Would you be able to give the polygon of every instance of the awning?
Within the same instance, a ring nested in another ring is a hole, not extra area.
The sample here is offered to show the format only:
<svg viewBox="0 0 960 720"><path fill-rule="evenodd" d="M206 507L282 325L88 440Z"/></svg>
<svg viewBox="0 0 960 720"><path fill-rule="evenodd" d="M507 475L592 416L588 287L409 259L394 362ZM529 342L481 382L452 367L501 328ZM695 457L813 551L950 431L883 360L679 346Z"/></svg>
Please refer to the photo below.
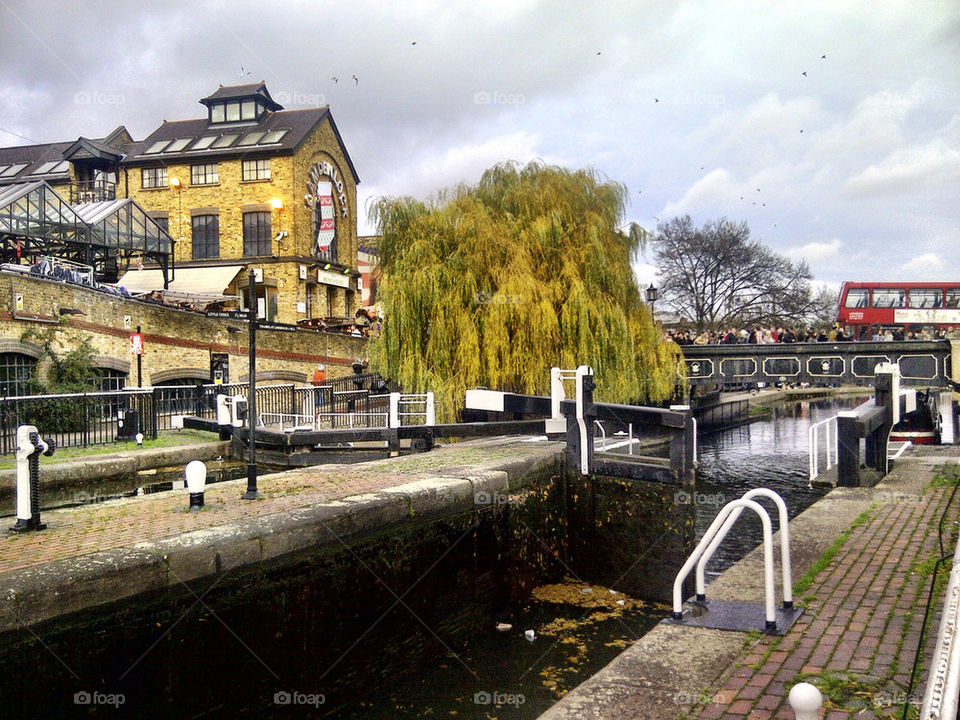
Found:
<svg viewBox="0 0 960 720"><path fill-rule="evenodd" d="M235 266L176 268L174 275L174 280L169 283L169 290L178 293L190 293L209 296L214 295L223 296L226 289L244 266ZM122 286L132 294L147 293L156 290L163 290L163 275L161 270L135 270L125 273L118 282L116 286Z"/></svg>

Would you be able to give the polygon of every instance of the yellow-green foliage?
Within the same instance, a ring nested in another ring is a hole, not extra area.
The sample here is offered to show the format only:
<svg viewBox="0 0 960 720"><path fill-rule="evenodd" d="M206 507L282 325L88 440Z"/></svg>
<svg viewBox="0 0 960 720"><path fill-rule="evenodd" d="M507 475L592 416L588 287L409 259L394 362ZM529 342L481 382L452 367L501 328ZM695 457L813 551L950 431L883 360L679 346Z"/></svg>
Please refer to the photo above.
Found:
<svg viewBox="0 0 960 720"><path fill-rule="evenodd" d="M440 416L451 421L462 404L466 388L485 387L530 394L549 394L549 369L555 365L569 369L585 363L595 368L599 399L618 402L664 400L674 391L679 351L673 343L661 342L648 307L644 306L631 264L646 237L635 224L626 233L617 229L622 225L626 189L620 184L600 180L592 170L574 171L532 163L522 168L509 162L487 170L477 186L457 186L424 203L410 198L383 198L371 208L382 236L379 246L382 280L378 293L384 312L383 334L370 348L371 359L382 374L397 379L407 391L433 390L442 405Z"/></svg>

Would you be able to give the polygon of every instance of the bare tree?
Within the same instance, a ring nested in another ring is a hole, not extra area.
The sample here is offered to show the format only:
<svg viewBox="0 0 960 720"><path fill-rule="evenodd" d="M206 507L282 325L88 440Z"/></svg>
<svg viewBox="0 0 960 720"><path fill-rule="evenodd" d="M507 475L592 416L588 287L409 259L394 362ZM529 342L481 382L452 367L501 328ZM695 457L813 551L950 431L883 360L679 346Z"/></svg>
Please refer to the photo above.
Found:
<svg viewBox="0 0 960 720"><path fill-rule="evenodd" d="M737 223L724 218L696 227L688 215L660 223L651 242L661 275L661 294L678 312L694 321L698 331L733 325L743 326L763 323L804 322L812 309L811 274L806 262L794 263L751 238L746 222Z"/></svg>

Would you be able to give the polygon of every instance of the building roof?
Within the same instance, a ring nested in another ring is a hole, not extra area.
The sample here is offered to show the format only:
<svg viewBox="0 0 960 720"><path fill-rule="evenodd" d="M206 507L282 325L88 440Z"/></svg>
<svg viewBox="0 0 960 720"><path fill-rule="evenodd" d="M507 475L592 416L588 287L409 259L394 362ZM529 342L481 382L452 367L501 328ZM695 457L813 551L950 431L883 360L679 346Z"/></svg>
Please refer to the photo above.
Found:
<svg viewBox="0 0 960 720"><path fill-rule="evenodd" d="M126 157L123 164L129 167L160 165L170 162L199 162L246 157L250 158L293 154L323 120L328 119L355 181L359 183L359 178L327 105L316 108L267 112L258 120L212 124L205 118L180 121L166 121L142 141L123 146Z"/></svg>
<svg viewBox="0 0 960 720"><path fill-rule="evenodd" d="M105 138L93 139L81 137L76 141L17 146L0 148L0 186L42 179L54 184L69 181L69 166L66 162L65 153L79 144L85 144L88 149L95 149L99 155L116 157L121 154L115 141L130 138L125 126L120 125Z"/></svg>

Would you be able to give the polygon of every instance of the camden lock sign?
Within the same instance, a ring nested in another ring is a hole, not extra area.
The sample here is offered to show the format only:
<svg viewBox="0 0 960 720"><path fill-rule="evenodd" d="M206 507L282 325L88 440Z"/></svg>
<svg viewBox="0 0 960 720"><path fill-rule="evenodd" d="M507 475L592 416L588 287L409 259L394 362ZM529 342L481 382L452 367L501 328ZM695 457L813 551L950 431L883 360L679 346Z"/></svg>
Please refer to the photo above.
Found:
<svg viewBox="0 0 960 720"><path fill-rule="evenodd" d="M315 220L315 229L316 233L313 251L318 258L328 251L336 235L334 204L334 194L339 204L341 218L348 218L347 198L344 184L336 166L325 159L313 164L308 174L308 184L305 202L311 211L311 215Z"/></svg>

